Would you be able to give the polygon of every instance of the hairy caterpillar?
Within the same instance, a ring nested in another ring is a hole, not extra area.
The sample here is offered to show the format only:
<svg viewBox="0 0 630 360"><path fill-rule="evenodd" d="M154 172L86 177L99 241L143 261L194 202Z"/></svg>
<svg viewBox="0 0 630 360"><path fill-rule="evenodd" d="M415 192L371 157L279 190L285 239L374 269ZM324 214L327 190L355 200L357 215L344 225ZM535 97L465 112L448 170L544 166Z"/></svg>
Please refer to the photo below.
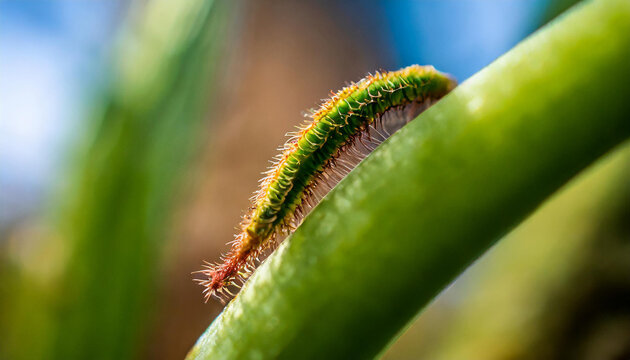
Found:
<svg viewBox="0 0 630 360"><path fill-rule="evenodd" d="M261 181L260 188L252 198L253 202L248 214L243 217L239 232L231 243L231 250L222 258L223 263L214 265L207 263L200 272L205 278L196 280L203 286L206 301L213 295L223 301L234 295L229 288L245 280L264 256L280 242L280 236L288 234L294 230L312 207L381 142L455 87L457 83L450 77L437 71L431 66L412 65L397 71L389 72L378 72L346 87L336 93L317 110L310 115L310 120L295 132L287 134L290 138L281 148L282 152Z"/></svg>

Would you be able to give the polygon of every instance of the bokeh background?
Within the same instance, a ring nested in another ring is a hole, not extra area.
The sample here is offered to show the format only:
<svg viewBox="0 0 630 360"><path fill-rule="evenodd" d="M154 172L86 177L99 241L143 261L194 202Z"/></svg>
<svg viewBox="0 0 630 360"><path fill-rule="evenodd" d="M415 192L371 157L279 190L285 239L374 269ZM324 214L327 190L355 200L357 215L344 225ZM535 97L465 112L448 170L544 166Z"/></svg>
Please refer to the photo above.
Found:
<svg viewBox="0 0 630 360"><path fill-rule="evenodd" d="M191 281L203 260L216 261L225 250L258 179L286 133L302 121L304 111L315 106L331 91L378 69L392 70L411 64L430 64L464 81L576 1L543 0L383 1L353 2L317 1L182 2L166 1L92 1L88 2L0 1L0 359L71 359L182 358L222 307L216 300L204 304L200 287ZM630 359L630 146L616 150L569 184L453 283L383 355L388 359Z"/></svg>

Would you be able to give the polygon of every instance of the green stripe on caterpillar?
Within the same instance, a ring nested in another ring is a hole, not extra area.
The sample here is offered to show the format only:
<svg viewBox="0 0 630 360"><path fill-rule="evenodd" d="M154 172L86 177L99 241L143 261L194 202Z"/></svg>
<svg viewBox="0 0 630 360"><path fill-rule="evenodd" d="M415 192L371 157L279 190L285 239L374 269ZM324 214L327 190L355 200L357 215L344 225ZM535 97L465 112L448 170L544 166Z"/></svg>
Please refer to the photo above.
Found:
<svg viewBox="0 0 630 360"><path fill-rule="evenodd" d="M222 258L223 262L215 265L207 263L200 272L205 278L196 280L203 286L206 301L213 295L223 301L234 295L229 288L245 280L264 256L278 244L281 235L287 235L295 229L307 213L326 193L379 144L429 106L454 88L457 84L450 76L440 73L430 66L413 65L397 71L389 72L378 72L346 87L336 93L317 110L310 115L310 120L295 132L288 134L290 138L282 148L282 152L261 181L260 187L252 199L253 203L248 214L243 217L239 232L231 243L231 250Z"/></svg>

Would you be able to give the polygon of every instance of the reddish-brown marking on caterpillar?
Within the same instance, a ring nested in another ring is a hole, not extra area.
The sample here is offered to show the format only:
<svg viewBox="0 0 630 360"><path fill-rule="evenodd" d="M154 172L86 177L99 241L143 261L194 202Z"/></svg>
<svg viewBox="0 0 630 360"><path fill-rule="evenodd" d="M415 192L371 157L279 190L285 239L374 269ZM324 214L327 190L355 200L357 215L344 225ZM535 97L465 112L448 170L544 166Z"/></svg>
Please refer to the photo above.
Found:
<svg viewBox="0 0 630 360"><path fill-rule="evenodd" d="M297 132L288 134L290 138L283 147L280 155L261 181L260 187L252 199L253 203L248 214L243 217L239 231L232 242L230 251L222 258L223 262L215 265L207 263L200 272L206 278L197 280L204 288L206 301L213 295L224 301L233 295L229 288L237 281L243 281L251 274L262 257L277 245L279 234L288 234L295 229L306 214L326 193L379 144L397 130L455 87L455 81L447 75L437 72L433 67L413 65L397 71L389 72L378 72L346 87L336 93L310 116L311 120L299 128Z"/></svg>

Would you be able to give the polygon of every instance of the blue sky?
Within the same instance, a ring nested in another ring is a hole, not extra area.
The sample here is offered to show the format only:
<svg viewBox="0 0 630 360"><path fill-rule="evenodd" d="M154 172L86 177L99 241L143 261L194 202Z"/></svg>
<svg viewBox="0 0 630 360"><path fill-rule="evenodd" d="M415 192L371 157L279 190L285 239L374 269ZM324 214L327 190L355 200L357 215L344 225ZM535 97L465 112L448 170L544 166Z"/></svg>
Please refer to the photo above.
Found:
<svg viewBox="0 0 630 360"><path fill-rule="evenodd" d="M386 10L392 32L392 39L398 52L398 65L402 67L413 63L430 64L441 70L451 73L461 82L475 73L511 48L538 27L549 0L428 0L424 1L400 0L387 2Z"/></svg>
<svg viewBox="0 0 630 360"><path fill-rule="evenodd" d="M81 2L15 1L1 1L0 6L0 205L0 223L10 218L18 217L27 212L40 201L46 189L52 182L57 170L61 168L64 151L68 144L69 130L84 116L88 85L97 81L104 64L104 56L116 22L117 2L99 1Z"/></svg>

